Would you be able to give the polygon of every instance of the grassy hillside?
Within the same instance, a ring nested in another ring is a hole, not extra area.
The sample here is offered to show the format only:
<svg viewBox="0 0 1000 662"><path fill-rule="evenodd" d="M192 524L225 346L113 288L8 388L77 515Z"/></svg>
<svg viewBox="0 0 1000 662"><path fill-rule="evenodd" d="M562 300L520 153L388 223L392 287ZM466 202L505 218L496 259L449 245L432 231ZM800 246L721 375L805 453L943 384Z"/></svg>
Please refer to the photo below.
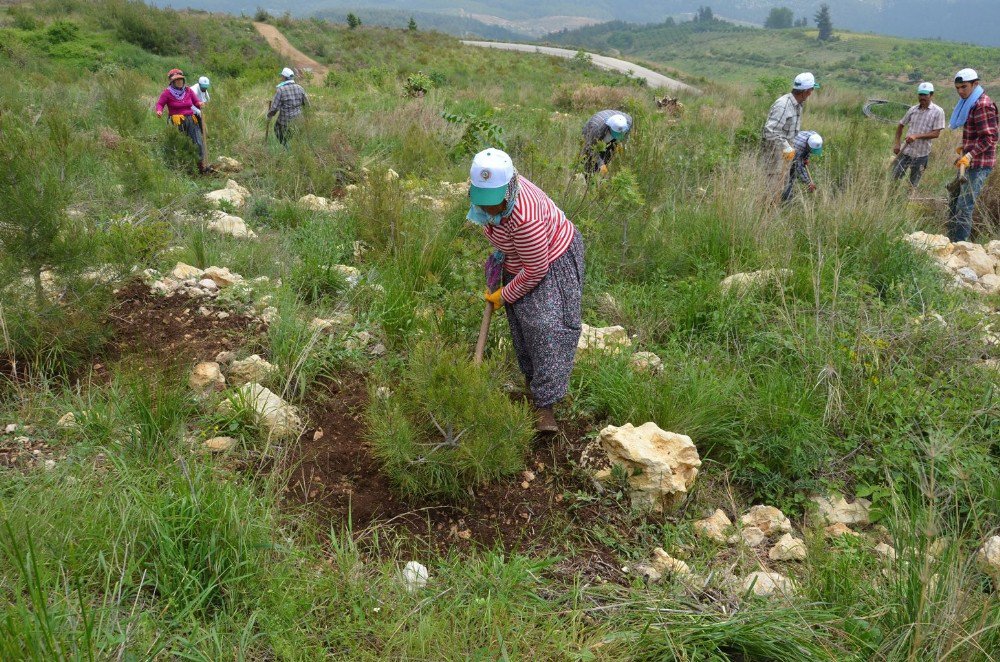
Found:
<svg viewBox="0 0 1000 662"><path fill-rule="evenodd" d="M998 577L976 554L1000 524L1000 421L995 378L1000 299L955 287L929 257L900 239L913 230L941 231L939 198L956 135L939 140L920 203L886 179L890 129L857 118L858 92L832 89L809 101L807 121L826 137L827 154L812 165L820 190L783 208L769 204L756 165L758 127L774 95L767 85L715 82L677 118L656 113L652 91L574 60L466 48L440 34L290 21L280 23L291 42L331 68L323 80L304 80L312 104L289 150L268 139L263 114L282 64L243 18L157 10L132 2L41 0L0 12L0 69L13 72L0 103L0 659L592 659L987 660L1000 647ZM580 229L586 245L585 323L626 328L632 344L623 351L580 353L556 439L534 440L504 317L495 319L484 368L469 361L483 311L485 238L465 220L469 152L502 140L522 174L546 190ZM704 464L681 510L658 516L634 507L620 469L598 489L586 459L599 429L648 422L692 438ZM210 153L241 161L240 172L199 177L188 143L150 111L168 68L213 77L212 103L205 111ZM773 559L768 544L707 540L693 523L720 508L736 520L754 503L780 507L808 552L804 562ZM609 106L629 110L637 128L605 180L579 181L579 129L591 113ZM854 525L860 535L829 539L808 497L838 493L871 500L870 522ZM298 409L286 435L254 411L242 379L257 381ZM695 576L668 573L657 583L637 573L658 547L685 561ZM744 581L763 568L795 581L789 596L758 597ZM726 291L723 277L773 267L790 271L759 288ZM213 273L226 285L168 281L178 262ZM232 177L246 197L213 208L204 197ZM219 211L241 217L257 238L218 233ZM412 559L428 567L429 583L408 589L402 569ZM636 369L632 351L655 352L663 372ZM221 362L225 385L204 366L191 378L196 363ZM203 442L229 436L226 452L208 452ZM899 551L895 561L876 554L879 543ZM330 199L317 210L303 195Z"/></svg>
<svg viewBox="0 0 1000 662"><path fill-rule="evenodd" d="M708 24L687 23L640 26L616 22L550 35L546 41L604 52L618 51L625 57L639 58L714 80L733 82L755 81L764 76L790 77L803 70L813 70L824 83L865 91L874 96L901 91L911 92L913 81L930 80L940 87L948 88L955 71L964 66L975 66L987 82L1000 81L1000 49L926 40L909 40L876 35L837 31L838 41L818 44L815 29L768 30L740 27L717 21Z"/></svg>

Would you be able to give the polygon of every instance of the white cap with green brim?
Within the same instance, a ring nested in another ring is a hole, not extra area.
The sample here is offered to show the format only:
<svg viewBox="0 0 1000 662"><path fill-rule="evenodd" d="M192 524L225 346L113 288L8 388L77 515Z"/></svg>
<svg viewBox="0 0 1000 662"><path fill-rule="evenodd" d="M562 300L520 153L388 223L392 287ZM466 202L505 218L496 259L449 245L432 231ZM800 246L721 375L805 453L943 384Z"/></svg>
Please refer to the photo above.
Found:
<svg viewBox="0 0 1000 662"><path fill-rule="evenodd" d="M807 143L813 156L821 156L823 151L823 139L820 134L814 133L808 138Z"/></svg>
<svg viewBox="0 0 1000 662"><path fill-rule="evenodd" d="M630 127L627 117L620 113L618 113L608 118L605 123L608 127L614 139L619 140L628 133Z"/></svg>
<svg viewBox="0 0 1000 662"><path fill-rule="evenodd" d="M804 72L796 76L793 82L793 90L799 91L803 91L815 89L819 89L820 87L813 74L809 72Z"/></svg>
<svg viewBox="0 0 1000 662"><path fill-rule="evenodd" d="M918 85L917 91L919 95L926 95L933 94L935 91L933 84L929 82L923 82Z"/></svg>
<svg viewBox="0 0 1000 662"><path fill-rule="evenodd" d="M470 171L470 198L473 204L480 206L491 206L501 204L506 197L507 187L514 175L514 167L511 158L503 151L492 147L475 154Z"/></svg>

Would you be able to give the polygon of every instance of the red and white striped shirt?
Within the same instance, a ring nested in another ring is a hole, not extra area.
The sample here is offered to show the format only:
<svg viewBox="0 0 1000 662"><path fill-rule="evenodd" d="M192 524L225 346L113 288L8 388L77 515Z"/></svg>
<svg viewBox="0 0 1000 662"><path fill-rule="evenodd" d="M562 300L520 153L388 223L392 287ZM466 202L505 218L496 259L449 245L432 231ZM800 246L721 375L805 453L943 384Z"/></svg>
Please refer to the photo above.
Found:
<svg viewBox="0 0 1000 662"><path fill-rule="evenodd" d="M513 303L534 289L547 273L549 266L566 252L574 238L575 228L565 215L543 191L522 176L520 180L520 188L513 212L498 225L486 225L483 230L491 244L505 254L504 270L515 277L503 288L502 297L508 303Z"/></svg>

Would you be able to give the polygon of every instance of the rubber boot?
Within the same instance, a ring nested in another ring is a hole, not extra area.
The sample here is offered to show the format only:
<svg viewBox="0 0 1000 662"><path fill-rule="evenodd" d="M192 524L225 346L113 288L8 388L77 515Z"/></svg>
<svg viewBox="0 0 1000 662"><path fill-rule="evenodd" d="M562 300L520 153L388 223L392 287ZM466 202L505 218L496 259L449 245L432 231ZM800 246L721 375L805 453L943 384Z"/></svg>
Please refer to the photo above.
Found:
<svg viewBox="0 0 1000 662"><path fill-rule="evenodd" d="M536 413L537 417L536 424L536 431L540 433L549 434L557 433L559 430L553 411L551 407L536 407Z"/></svg>

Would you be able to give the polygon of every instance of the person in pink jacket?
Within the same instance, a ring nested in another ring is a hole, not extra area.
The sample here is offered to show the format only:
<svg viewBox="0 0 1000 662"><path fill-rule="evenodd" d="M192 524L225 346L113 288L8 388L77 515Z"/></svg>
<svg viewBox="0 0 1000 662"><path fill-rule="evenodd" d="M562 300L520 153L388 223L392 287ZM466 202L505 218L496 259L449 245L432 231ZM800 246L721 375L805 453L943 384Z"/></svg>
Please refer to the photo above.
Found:
<svg viewBox="0 0 1000 662"><path fill-rule="evenodd" d="M199 120L192 109L201 107L202 103L197 96L186 84L186 80L182 71L178 69L173 69L168 74L169 85L161 94L156 104L156 115L161 118L165 109L168 113L170 120L181 132L186 134L198 148L199 156L198 170L204 174L212 170L206 165L207 155L204 140Z"/></svg>

